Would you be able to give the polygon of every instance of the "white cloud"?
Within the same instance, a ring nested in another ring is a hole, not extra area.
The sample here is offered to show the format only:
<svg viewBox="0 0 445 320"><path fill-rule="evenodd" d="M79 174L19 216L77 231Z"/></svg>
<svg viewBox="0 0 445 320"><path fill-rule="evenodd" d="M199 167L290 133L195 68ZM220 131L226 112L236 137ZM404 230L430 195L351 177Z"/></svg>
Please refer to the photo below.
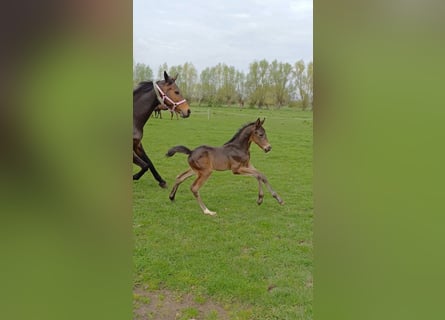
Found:
<svg viewBox="0 0 445 320"><path fill-rule="evenodd" d="M297 13L301 13L305 12L310 11L312 12L313 8L313 1L311 0L295 0L289 2L289 7L293 12Z"/></svg>
<svg viewBox="0 0 445 320"><path fill-rule="evenodd" d="M250 63L263 58L293 63L299 59L312 60L312 1L291 1L277 0L273 1L251 0L238 1L234 0L229 0L213 3L207 1L197 0L182 1L178 0L170 0L163 5L161 9L156 9L150 1L140 0L134 0L134 57L137 62L143 62L149 65L156 71L159 65L165 62L170 66L191 62L201 71L206 67L211 67L221 62L233 65L240 70L247 70Z"/></svg>
<svg viewBox="0 0 445 320"><path fill-rule="evenodd" d="M227 15L228 17L236 19L246 19L251 18L251 15L247 13L231 13Z"/></svg>

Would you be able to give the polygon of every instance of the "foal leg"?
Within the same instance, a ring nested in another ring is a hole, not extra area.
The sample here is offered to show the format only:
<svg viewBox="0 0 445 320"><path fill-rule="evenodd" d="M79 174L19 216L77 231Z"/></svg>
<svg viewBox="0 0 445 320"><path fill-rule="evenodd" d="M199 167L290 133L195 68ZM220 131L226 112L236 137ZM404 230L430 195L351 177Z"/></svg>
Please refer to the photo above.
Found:
<svg viewBox="0 0 445 320"><path fill-rule="evenodd" d="M180 184L188 178L195 174L195 173L190 167L189 169L182 173L176 177L175 183L169 196L170 200L174 200L176 192Z"/></svg>
<svg viewBox="0 0 445 320"><path fill-rule="evenodd" d="M262 187L262 182L260 178L256 177L258 182L259 187L259 191L258 195L257 204L260 205L262 204L264 196L264 193Z"/></svg>
<svg viewBox="0 0 445 320"><path fill-rule="evenodd" d="M235 174L240 174L244 176L251 176L257 179L258 183L258 195L257 204L260 205L262 204L264 196L264 194L262 186L262 181L260 177L256 175L249 173L232 172Z"/></svg>
<svg viewBox="0 0 445 320"><path fill-rule="evenodd" d="M211 211L206 207L201 198L199 192L200 187L201 187L210 176L211 172L203 174L204 173L199 172L197 178L193 183L191 187L191 190L196 199L197 199L198 203L202 210L204 214L207 214L212 216L216 215L216 212L212 211Z"/></svg>
<svg viewBox="0 0 445 320"><path fill-rule="evenodd" d="M238 173L242 175L253 176L258 180L259 184L259 194L257 202L260 205L262 202L264 194L263 193L261 185L261 182L265 184L272 196L277 200L279 204L283 205L285 203L284 202L277 193L273 190L268 181L266 177L260 172L251 166L251 167L240 167L236 173Z"/></svg>
<svg viewBox="0 0 445 320"><path fill-rule="evenodd" d="M258 182L258 190L259 188L258 195L257 204L260 205L262 204L264 196L264 194L262 186L262 182L261 177L257 176L259 175L249 174L243 174L247 176L252 176L256 178ZM248 168L255 170L256 170L250 163Z"/></svg>
<svg viewBox="0 0 445 320"><path fill-rule="evenodd" d="M264 183L273 197L277 200L279 204L283 205L284 203L284 202L279 196L272 188L265 176L263 174L262 179L263 183Z"/></svg>

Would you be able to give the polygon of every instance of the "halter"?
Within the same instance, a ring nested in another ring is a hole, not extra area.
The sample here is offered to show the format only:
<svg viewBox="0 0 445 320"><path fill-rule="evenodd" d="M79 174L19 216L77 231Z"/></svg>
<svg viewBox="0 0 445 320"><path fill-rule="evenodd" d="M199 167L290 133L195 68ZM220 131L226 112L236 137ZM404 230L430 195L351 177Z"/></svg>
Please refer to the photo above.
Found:
<svg viewBox="0 0 445 320"><path fill-rule="evenodd" d="M186 102L186 99L184 99L178 102L173 101L171 98L166 95L158 85L155 81L154 86L154 88L158 99L160 103L161 103L167 106L170 112L175 112L176 107L180 105L185 102ZM166 104L165 104L165 100L166 100L171 103L171 106L169 106Z"/></svg>

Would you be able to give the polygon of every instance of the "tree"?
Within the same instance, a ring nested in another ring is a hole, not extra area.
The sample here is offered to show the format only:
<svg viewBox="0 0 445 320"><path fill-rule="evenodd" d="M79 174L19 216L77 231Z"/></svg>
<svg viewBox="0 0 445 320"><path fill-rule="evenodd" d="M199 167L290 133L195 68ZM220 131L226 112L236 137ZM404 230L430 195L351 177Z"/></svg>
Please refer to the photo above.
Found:
<svg viewBox="0 0 445 320"><path fill-rule="evenodd" d="M241 107L243 105L246 98L245 80L246 78L244 73L239 71L236 71L235 78L235 82L237 97L236 102L240 103Z"/></svg>
<svg viewBox="0 0 445 320"><path fill-rule="evenodd" d="M293 71L294 79L296 88L298 92L300 100L302 104L302 109L305 110L308 108L311 103L311 99L313 99L312 94L313 96L312 89L312 63L310 63L311 67L310 75L306 70L305 64L303 60L300 60L295 63Z"/></svg>
<svg viewBox="0 0 445 320"><path fill-rule="evenodd" d="M174 76L178 75L176 82L179 88L181 88L181 93L184 98L190 101L194 100L195 91L197 79L197 71L192 63L187 62L183 64L185 65L172 66L169 71L170 75Z"/></svg>
<svg viewBox="0 0 445 320"><path fill-rule="evenodd" d="M168 73L168 67L167 63L164 63L158 67L157 79L155 80L163 80L164 78L164 71L167 71Z"/></svg>
<svg viewBox="0 0 445 320"><path fill-rule="evenodd" d="M269 68L271 91L273 95L274 104L280 107L288 103L290 99L290 91L289 84L291 81L292 66L288 63L282 63L275 60L270 64Z"/></svg>
<svg viewBox="0 0 445 320"><path fill-rule="evenodd" d="M216 90L217 90L214 72L211 68L208 67L202 71L200 75L201 87L201 101L202 101L210 105L214 104L215 102Z"/></svg>
<svg viewBox="0 0 445 320"><path fill-rule="evenodd" d="M149 66L142 63L136 63L133 70L133 83L134 85L142 81L148 81L152 80L153 76L153 72Z"/></svg>
<svg viewBox="0 0 445 320"><path fill-rule="evenodd" d="M205 103L209 105L222 105L237 104L244 105L245 102L252 106L264 107L275 106L279 107L296 102L301 105L303 110L312 108L313 102L313 61L306 64L303 60L299 60L293 65L274 60L270 63L265 59L250 63L248 74L238 71L235 67L220 63L212 67L207 67L198 75L198 71L191 62L169 67L166 62L159 66L156 80L163 80L165 70L173 77L178 74L177 83L183 97L190 102ZM153 73L148 65L137 62L134 66L134 82L153 79Z"/></svg>
<svg viewBox="0 0 445 320"><path fill-rule="evenodd" d="M247 76L246 83L246 88L248 99L250 105L257 105L261 108L263 106L267 106L272 103L271 99L271 94L269 76L269 63L264 59L259 62L255 61L249 65L249 72Z"/></svg>
<svg viewBox="0 0 445 320"><path fill-rule="evenodd" d="M219 87L217 93L217 99L219 103L224 104L230 104L234 103L238 101L238 95L236 89L236 69L232 66L228 66L225 64L218 64L220 80Z"/></svg>
<svg viewBox="0 0 445 320"><path fill-rule="evenodd" d="M310 103L311 107L313 106L313 67L313 63L312 61L308 63L307 68L307 83L309 103Z"/></svg>

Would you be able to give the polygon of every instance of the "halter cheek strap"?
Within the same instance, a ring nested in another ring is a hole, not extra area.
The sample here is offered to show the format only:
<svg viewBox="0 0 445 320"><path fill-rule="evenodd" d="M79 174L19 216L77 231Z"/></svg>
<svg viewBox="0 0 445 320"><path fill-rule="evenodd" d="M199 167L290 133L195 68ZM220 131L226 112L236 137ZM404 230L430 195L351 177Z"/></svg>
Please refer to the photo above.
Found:
<svg viewBox="0 0 445 320"><path fill-rule="evenodd" d="M158 85L159 84L155 83L154 86L157 97L160 103L164 104L168 107L171 112L174 112L177 106L181 105L182 103L186 102L186 99L176 102L166 95ZM172 105L170 106L166 104L165 104L165 100L166 100Z"/></svg>

